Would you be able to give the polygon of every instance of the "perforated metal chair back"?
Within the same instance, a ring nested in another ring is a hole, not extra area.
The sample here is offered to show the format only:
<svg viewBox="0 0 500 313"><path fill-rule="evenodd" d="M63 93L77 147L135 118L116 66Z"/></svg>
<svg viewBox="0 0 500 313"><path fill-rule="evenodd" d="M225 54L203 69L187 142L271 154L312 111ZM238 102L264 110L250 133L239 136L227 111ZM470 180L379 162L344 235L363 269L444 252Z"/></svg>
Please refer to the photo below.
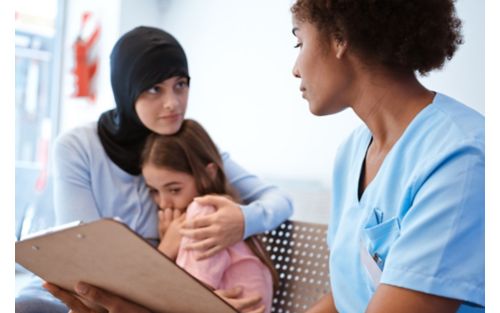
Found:
<svg viewBox="0 0 500 313"><path fill-rule="evenodd" d="M280 280L280 287L275 293L271 312L278 313L297 313L305 311L324 295L330 292L330 286L328 268L328 248L326 242L327 225L293 221L286 221L274 230L266 233L260 237L278 273Z"/></svg>

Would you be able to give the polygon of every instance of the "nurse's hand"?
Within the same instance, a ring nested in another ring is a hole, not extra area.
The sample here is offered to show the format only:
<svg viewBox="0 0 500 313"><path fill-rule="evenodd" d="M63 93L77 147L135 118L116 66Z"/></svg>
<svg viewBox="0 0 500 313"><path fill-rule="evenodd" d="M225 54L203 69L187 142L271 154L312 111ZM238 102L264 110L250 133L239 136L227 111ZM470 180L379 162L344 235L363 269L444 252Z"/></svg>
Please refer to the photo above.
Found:
<svg viewBox="0 0 500 313"><path fill-rule="evenodd" d="M245 313L265 313L265 306L263 305L256 307L262 299L261 297L257 295L252 297L240 298L243 291L243 287L236 287L231 289L219 290L215 290L214 292L221 297L232 306L240 312Z"/></svg>
<svg viewBox="0 0 500 313"><path fill-rule="evenodd" d="M70 313L96 313L100 312L119 313L151 313L153 312L139 305L126 300L111 293L87 284L79 282L75 287L76 292L83 300L83 301L71 293L52 284L46 282L42 285L46 289L54 296L59 299L71 309Z"/></svg>
<svg viewBox="0 0 500 313"><path fill-rule="evenodd" d="M207 195L193 200L203 205L211 205L215 207L216 211L210 214L194 218L183 223L181 231L181 235L194 239L196 241L184 247L189 250L199 250L198 260L204 259L212 256L224 249L235 244L243 239L244 229L244 217L239 204L224 196L218 195Z"/></svg>

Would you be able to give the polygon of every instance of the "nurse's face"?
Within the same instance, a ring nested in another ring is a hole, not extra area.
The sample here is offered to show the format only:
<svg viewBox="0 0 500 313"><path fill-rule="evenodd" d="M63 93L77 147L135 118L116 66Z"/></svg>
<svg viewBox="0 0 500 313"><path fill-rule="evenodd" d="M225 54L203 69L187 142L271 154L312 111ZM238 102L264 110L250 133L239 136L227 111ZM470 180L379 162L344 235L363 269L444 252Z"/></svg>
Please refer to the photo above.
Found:
<svg viewBox="0 0 500 313"><path fill-rule="evenodd" d="M348 106L347 96L354 77L352 70L346 59L345 54L346 45L338 42L327 43L321 42L323 39L314 25L308 22L299 21L293 18L293 32L297 39L296 47L300 50L293 69L293 75L301 79L300 90L303 96L308 102L311 113L320 116L340 112Z"/></svg>
<svg viewBox="0 0 500 313"><path fill-rule="evenodd" d="M188 83L188 79L184 77L172 77L156 85L140 94L135 104L135 109L140 120L146 127L157 134L168 135L176 133L179 129L183 121L187 105L189 89Z"/></svg>

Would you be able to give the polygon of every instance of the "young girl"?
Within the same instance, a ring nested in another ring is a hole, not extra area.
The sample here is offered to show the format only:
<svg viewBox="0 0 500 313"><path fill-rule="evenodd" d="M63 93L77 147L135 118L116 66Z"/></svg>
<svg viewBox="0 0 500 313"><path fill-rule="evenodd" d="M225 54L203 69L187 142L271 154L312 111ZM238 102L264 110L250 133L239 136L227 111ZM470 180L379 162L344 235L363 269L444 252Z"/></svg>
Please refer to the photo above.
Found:
<svg viewBox="0 0 500 313"><path fill-rule="evenodd" d="M199 260L199 251L185 249L192 240L179 234L180 225L184 220L213 213L215 208L209 205L202 205L193 200L197 197L208 194L229 195L236 201L237 196L228 183L223 170L223 166L219 151L202 126L193 120L185 120L178 132L173 135L165 135L151 134L148 138L142 153L142 173L153 198L159 208L159 231L161 240L158 249L195 277L213 289L225 289L241 286L243 290L243 296L260 296L261 300L257 307L265 306L265 312L270 312L273 290L273 280L277 284L277 277L272 264L257 240L252 237L237 243L209 258Z"/></svg>

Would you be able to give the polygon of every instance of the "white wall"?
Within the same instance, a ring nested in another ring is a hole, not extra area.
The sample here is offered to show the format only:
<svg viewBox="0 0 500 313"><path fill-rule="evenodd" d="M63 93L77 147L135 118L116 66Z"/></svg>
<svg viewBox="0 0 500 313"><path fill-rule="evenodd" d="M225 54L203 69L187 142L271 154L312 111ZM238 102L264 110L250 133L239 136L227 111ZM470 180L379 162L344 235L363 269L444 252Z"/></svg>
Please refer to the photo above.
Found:
<svg viewBox="0 0 500 313"><path fill-rule="evenodd" d="M253 1L205 0L176 1L166 0L67 0L69 8L65 48L62 130L85 121L96 120L101 112L115 106L109 80L109 55L112 47L120 35L138 25L159 26L172 33L186 49L192 80L188 116L199 120L207 129L221 148L229 152L236 161L252 172L283 187L292 195L297 209L293 218L323 223L328 213L331 173L336 150L340 143L360 122L351 110L333 116L316 117L309 113L308 106L299 93L299 80L294 78L291 73L297 52L293 47L295 40L291 33L291 17L289 9L294 0ZM448 94L484 113L484 1L457 0L458 16L463 19L465 44L460 47L453 60L445 65L444 69L420 79L428 88ZM72 63L71 44L74 40L82 11L90 9L98 12L104 25L101 49L101 67L99 71L99 96L95 105L69 98L74 82L70 74Z"/></svg>
<svg viewBox="0 0 500 313"><path fill-rule="evenodd" d="M451 61L447 63L442 71L433 72L427 77L420 78L422 83L432 89L447 94L468 105L484 115L485 107L485 5L483 0L458 0L456 4L457 12L463 23L463 35L465 43L460 47Z"/></svg>
<svg viewBox="0 0 500 313"><path fill-rule="evenodd" d="M179 2L168 11L165 17L165 29L172 32L185 48L188 58L192 80L188 115L201 121L209 131L221 148L229 151L235 160L254 172L273 179L319 180L329 185L332 161L338 144L358 122L350 111L335 116L318 118L311 115L306 102L299 95L299 80L290 75L297 51L292 48L296 41L291 34L290 1L232 1L216 0L208 2L197 0Z"/></svg>
<svg viewBox="0 0 500 313"><path fill-rule="evenodd" d="M290 193L295 203L296 208L293 218L315 222L324 222L328 215L331 173L337 147L342 141L360 122L351 110L333 116L316 117L309 113L307 104L300 96L298 79L293 78L291 72L297 52L293 47L295 40L291 33L291 15L288 9L294 0L282 0L266 1L191 0L174 2L170 1L164 16L164 28L175 36L185 48L188 58L192 80L188 116L198 119L205 126L221 148L230 152L234 159L248 169L266 179L278 184ZM444 69L421 79L428 88L448 94L484 113L484 1L468 0L459 0L457 4L458 15L463 19L465 43L458 51L452 61L445 65Z"/></svg>
<svg viewBox="0 0 500 313"><path fill-rule="evenodd" d="M333 159L338 145L360 122L351 111L331 116L318 118L309 113L307 103L299 96L299 80L292 77L291 72L297 51L291 47L296 43L291 31L290 0L265 1L190 0L171 3L164 17L164 27L177 37L187 52L192 79L190 104L188 115L201 121L222 148L228 150L239 163L259 174L274 179L296 179L320 182L329 187ZM484 112L484 1L459 0L457 6L458 14L464 21L465 44L460 48L455 57L443 70L421 79L429 88L446 93L469 104L480 112Z"/></svg>
<svg viewBox="0 0 500 313"><path fill-rule="evenodd" d="M163 15L165 14L165 10L169 7L169 0L121 0L120 21L120 29L119 36L136 27L142 25L161 27L163 23Z"/></svg>

